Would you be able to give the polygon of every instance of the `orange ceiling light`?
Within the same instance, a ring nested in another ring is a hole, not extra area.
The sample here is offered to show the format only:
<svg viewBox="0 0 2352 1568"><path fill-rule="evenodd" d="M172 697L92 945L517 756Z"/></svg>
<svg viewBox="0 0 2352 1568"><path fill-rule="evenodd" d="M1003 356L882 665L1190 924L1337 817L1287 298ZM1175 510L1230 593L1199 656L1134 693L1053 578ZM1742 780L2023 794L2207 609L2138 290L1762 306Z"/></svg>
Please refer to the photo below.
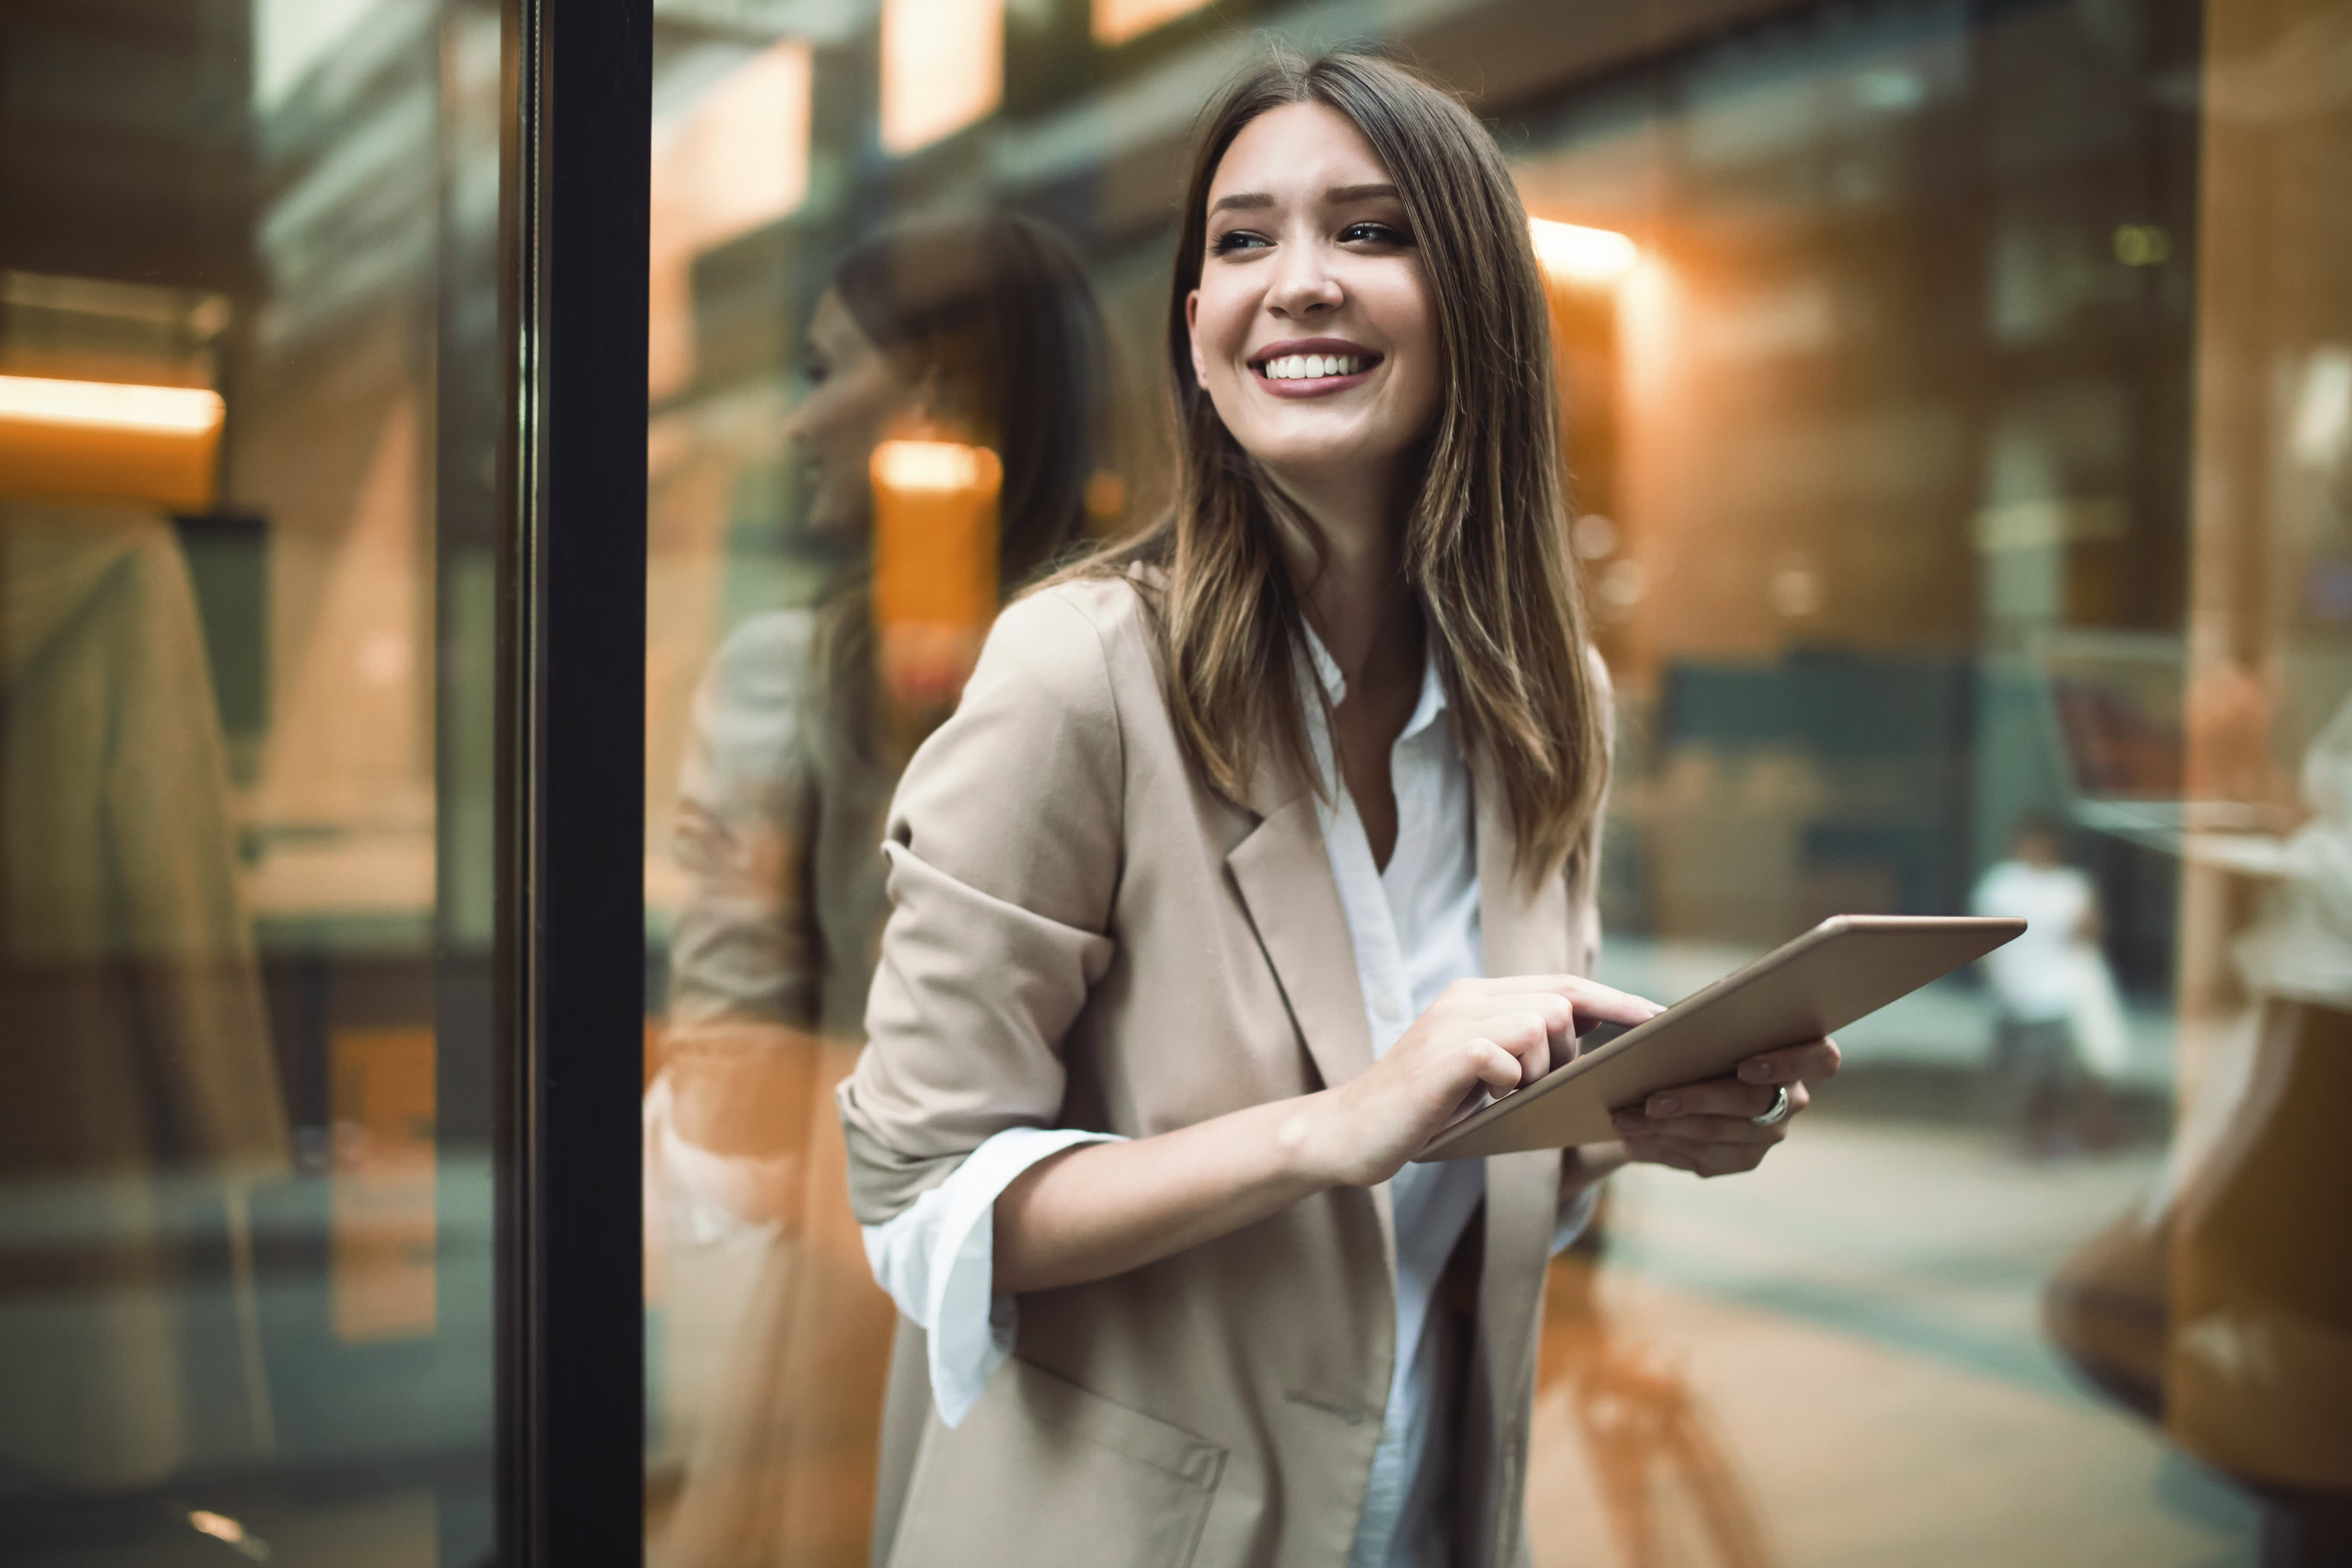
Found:
<svg viewBox="0 0 2352 1568"><path fill-rule="evenodd" d="M1639 251L1631 237L1615 231L1531 217L1529 225L1537 258L1547 276L1557 284L1590 287L1612 285L1630 273L1639 258Z"/></svg>
<svg viewBox="0 0 2352 1568"><path fill-rule="evenodd" d="M225 415L223 400L212 390L0 375L0 497L144 502L182 509L201 509L212 501L218 440Z"/></svg>
<svg viewBox="0 0 2352 1568"><path fill-rule="evenodd" d="M883 0L881 25L880 140L886 152L902 155L927 146L986 118L1001 104L1003 87L1003 0Z"/></svg>
<svg viewBox="0 0 2352 1568"><path fill-rule="evenodd" d="M1117 46L1203 7L1208 0L1092 0L1090 27L1095 41L1106 47Z"/></svg>
<svg viewBox="0 0 2352 1568"><path fill-rule="evenodd" d="M996 454L984 446L937 440L889 440L877 444L869 462L874 507L872 605L882 684L893 709L903 714L932 713L952 705L974 663L998 602L998 502L1003 470Z"/></svg>

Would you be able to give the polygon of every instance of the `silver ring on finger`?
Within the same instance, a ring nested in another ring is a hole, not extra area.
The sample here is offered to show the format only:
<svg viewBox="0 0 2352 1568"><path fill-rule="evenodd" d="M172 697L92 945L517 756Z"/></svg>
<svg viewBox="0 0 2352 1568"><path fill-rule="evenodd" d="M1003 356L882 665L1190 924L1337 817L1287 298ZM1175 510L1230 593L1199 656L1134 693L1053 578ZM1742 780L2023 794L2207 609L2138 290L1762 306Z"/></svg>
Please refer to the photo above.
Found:
<svg viewBox="0 0 2352 1568"><path fill-rule="evenodd" d="M1752 1124L1759 1126L1772 1126L1787 1120L1792 1112L1792 1103L1787 1087L1783 1085L1777 1088L1774 1101L1770 1107L1761 1114L1749 1118Z"/></svg>

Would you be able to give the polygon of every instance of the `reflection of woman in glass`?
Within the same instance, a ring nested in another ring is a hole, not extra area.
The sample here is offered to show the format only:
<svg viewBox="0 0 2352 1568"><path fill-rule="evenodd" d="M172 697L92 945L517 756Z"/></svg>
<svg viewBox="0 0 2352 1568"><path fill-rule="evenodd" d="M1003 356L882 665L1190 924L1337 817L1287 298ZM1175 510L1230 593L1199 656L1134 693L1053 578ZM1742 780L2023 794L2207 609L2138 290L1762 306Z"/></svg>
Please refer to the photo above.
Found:
<svg viewBox="0 0 2352 1568"><path fill-rule="evenodd" d="M1606 774L1606 685L1587 647L1569 552L1546 309L1523 211L1492 139L1459 104L1385 64L1346 56L1260 68L1210 112L1184 204L1169 327L1184 486L1169 523L1021 601L998 620L960 706L908 768L888 821L890 915L868 1010L869 1045L839 1095L866 1248L910 1323L893 1363L875 1560L893 1563L1496 1563L1524 1560L1521 1508L1542 1274L1556 1242L1583 1223L1595 1179L1630 1157L1717 1174L1753 1167L1836 1055L1825 1040L1787 1049L1622 1113L1621 1144L1419 1166L1408 1156L1470 1100L1548 1071L1592 1021L1647 1018L1654 1006L1593 983L1595 826Z"/></svg>
<svg viewBox="0 0 2352 1568"><path fill-rule="evenodd" d="M677 853L694 887L674 931L666 1067L648 1098L648 1146L672 1238L740 1236L746 1227L772 1227L741 1325L717 1368L706 1425L656 1555L682 1568L865 1561L880 1394L893 1312L872 1282L843 1188L841 1143L824 1092L853 1062L884 908L879 843L885 806L907 749L952 701L995 594L1031 579L1080 537L1103 373L1101 324L1076 257L1039 225L999 216L893 231L854 250L813 312L807 352L813 386L788 426L806 466L809 527L857 548L844 584L816 609L754 616L727 640L702 682L682 787ZM885 662L898 626L877 623L874 533L880 525L901 575L988 584L970 628L930 626L914 661ZM985 461L997 485L929 496L929 511L876 499L877 448L895 439L924 454Z"/></svg>

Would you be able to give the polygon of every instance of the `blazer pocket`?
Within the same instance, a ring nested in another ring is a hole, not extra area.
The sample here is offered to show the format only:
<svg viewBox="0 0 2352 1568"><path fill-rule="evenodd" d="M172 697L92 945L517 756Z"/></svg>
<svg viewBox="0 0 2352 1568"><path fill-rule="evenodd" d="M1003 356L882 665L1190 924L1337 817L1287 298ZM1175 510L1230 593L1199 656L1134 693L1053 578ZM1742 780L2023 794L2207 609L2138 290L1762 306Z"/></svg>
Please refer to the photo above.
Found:
<svg viewBox="0 0 2352 1568"><path fill-rule="evenodd" d="M987 1564L1083 1564L1089 1568L1188 1568L1225 1459L1225 1449L1169 1423L1116 1403L1017 1357L1009 1362L961 1426L952 1430L929 1418L891 1555L889 1568L981 1568Z"/></svg>

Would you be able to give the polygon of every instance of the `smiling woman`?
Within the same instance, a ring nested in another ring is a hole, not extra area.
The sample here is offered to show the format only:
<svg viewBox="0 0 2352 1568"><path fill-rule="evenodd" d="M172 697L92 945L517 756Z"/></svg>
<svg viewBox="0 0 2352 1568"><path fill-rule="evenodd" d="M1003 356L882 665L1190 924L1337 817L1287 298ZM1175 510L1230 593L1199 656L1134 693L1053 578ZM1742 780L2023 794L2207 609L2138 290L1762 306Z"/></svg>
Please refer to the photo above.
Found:
<svg viewBox="0 0 2352 1568"><path fill-rule="evenodd" d="M1299 484L1328 486L1341 479L1334 465L1344 462L1349 481L1386 493L1393 488L1394 467L1429 424L1438 392L1431 315L1410 219L1367 141L1343 115L1311 101L1273 110L1240 131L1220 165L1210 208L1209 256L1186 307L1194 376L1234 413L1228 429L1251 452ZM1355 336L1296 335L1345 304ZM1246 389L1271 395L1273 402L1244 395Z"/></svg>
<svg viewBox="0 0 2352 1568"><path fill-rule="evenodd" d="M867 1258L903 1313L884 1438L874 1559L908 1568L945 1563L1496 1564L1524 1560L1521 1501L1538 1296L1548 1259L1584 1227L1595 1180L1632 1158L1717 1175L1755 1167L1837 1059L1825 1040L1771 1052L1619 1121L1622 1142L1450 1163L1411 1163L1437 1129L1565 1062L1594 1023L1645 1020L1656 1006L1594 982L1596 810L1606 776L1605 678L1587 643L1569 554L1546 308L1525 216L1491 138L1454 99L1378 59L1275 59L1241 79L1209 118L1186 196L1169 320L1183 482L1169 518L1033 591L998 619L958 709L908 766L887 826L890 913L866 1018L869 1044L838 1095Z"/></svg>

